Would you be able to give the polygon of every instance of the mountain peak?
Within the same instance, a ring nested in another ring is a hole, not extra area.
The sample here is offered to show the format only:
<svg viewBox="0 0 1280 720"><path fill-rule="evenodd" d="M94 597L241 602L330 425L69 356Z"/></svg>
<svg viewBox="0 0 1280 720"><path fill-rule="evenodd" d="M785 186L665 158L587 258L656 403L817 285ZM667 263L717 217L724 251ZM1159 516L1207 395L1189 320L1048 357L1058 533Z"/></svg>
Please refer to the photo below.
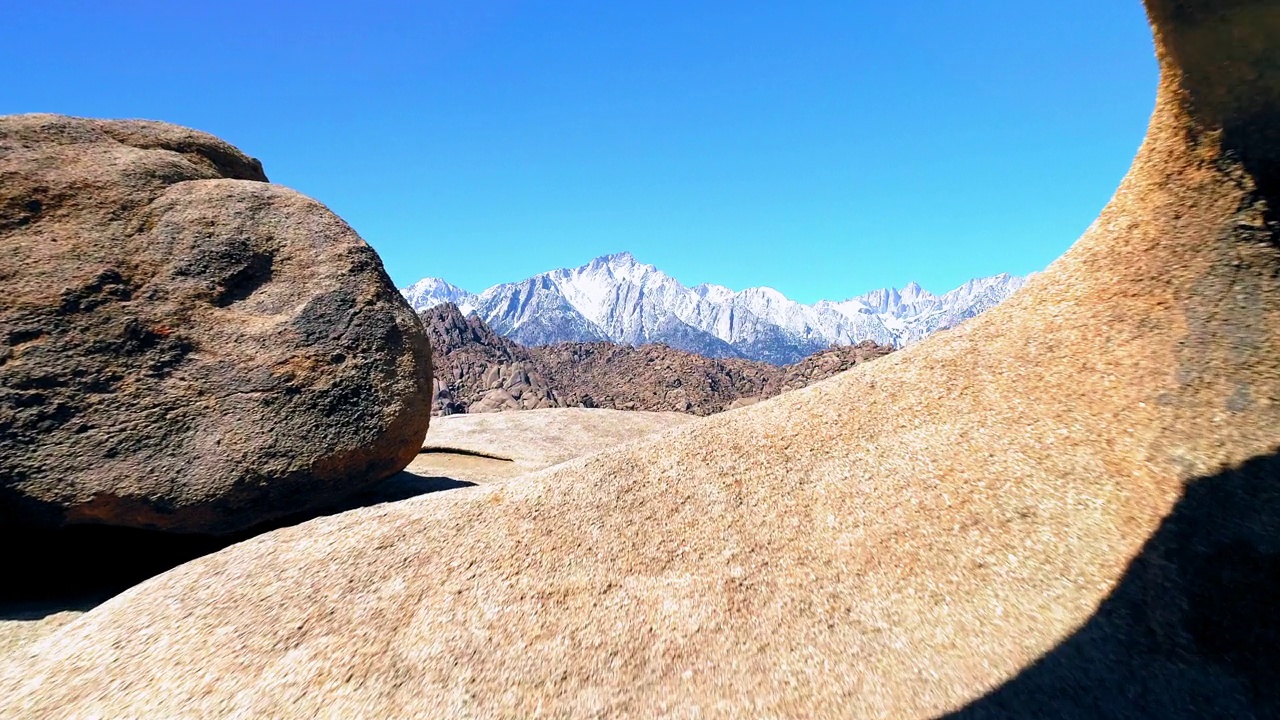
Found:
<svg viewBox="0 0 1280 720"><path fill-rule="evenodd" d="M631 266L639 264L639 263L629 250L601 256L596 258L594 262L598 262L615 267L624 266Z"/></svg>
<svg viewBox="0 0 1280 720"><path fill-rule="evenodd" d="M407 288L402 289L401 293L415 310L423 310L442 303L460 303L470 296L469 292L451 284L440 278L428 277L420 280Z"/></svg>
<svg viewBox="0 0 1280 720"><path fill-rule="evenodd" d="M454 288L456 287L441 278L433 277L425 277L411 285L409 289L445 288Z"/></svg>
<svg viewBox="0 0 1280 720"><path fill-rule="evenodd" d="M912 281L900 292L900 301L907 303L915 303L924 299L933 298L932 294L922 288L918 282Z"/></svg>
<svg viewBox="0 0 1280 720"><path fill-rule="evenodd" d="M595 282L611 282L618 281L640 285L645 283L647 278L651 277L660 279L666 276L654 266L639 261L628 250L598 257L581 267L556 271L566 273L571 276L582 275L596 277Z"/></svg>

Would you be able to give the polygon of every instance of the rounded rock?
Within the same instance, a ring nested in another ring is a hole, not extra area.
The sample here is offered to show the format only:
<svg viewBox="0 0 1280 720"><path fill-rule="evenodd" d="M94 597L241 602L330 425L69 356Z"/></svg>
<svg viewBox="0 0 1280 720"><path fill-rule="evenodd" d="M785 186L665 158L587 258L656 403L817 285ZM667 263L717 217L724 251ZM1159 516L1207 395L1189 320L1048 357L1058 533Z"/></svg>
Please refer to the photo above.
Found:
<svg viewBox="0 0 1280 720"><path fill-rule="evenodd" d="M432 389L429 345L420 323L389 280L376 253L347 224L313 199L268 182L260 163L211 135L158 122L90 120L49 115L0 116L0 275L8 292L0 305L0 525L56 527L71 524L101 524L180 532L225 533L330 502L400 471L415 456L427 429Z"/></svg>

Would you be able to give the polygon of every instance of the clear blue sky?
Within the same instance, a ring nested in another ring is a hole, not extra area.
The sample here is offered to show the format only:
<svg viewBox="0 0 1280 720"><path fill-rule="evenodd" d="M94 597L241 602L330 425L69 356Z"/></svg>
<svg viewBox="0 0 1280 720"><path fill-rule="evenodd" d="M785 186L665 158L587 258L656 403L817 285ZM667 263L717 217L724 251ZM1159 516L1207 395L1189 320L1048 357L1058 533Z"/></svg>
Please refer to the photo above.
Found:
<svg viewBox="0 0 1280 720"><path fill-rule="evenodd" d="M1138 0L1031 2L1024 0L692 0L435 0L373 3L126 0L72 3L55 1L10 3L4 12L5 40L0 46L0 113L47 111L87 116L157 118L210 131L262 159L270 178L318 198L347 220L378 250L398 285L432 274L473 290L625 249L690 284L770 285L797 299L841 298L914 279L939 292L979 275L1040 270L1074 241L1110 197L1141 140L1153 101L1156 70L1145 20Z"/></svg>

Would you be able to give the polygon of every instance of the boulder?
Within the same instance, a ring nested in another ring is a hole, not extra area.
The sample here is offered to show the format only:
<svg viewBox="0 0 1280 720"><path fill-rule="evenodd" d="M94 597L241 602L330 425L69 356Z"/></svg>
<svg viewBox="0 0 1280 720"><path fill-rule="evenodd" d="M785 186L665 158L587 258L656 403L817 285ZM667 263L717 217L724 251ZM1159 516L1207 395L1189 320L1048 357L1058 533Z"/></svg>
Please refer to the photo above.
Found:
<svg viewBox="0 0 1280 720"><path fill-rule="evenodd" d="M0 306L0 525L100 524L181 532L225 533L326 503L396 473L414 458L427 428L432 385L428 342L420 323L392 285L375 252L325 206L294 191L268 183L260 163L210 135L158 122L89 120L48 115L0 117L0 276L6 291Z"/></svg>
<svg viewBox="0 0 1280 720"><path fill-rule="evenodd" d="M258 537L161 575L102 605L0 669L0 716L491 717L720 717L1001 718L1266 718L1280 716L1280 238L1274 207L1280 207L1280 8L1271 0L1148 0L1163 76L1147 141L1111 204L1072 249L1011 299L972 321L821 383L521 478L333 516Z"/></svg>

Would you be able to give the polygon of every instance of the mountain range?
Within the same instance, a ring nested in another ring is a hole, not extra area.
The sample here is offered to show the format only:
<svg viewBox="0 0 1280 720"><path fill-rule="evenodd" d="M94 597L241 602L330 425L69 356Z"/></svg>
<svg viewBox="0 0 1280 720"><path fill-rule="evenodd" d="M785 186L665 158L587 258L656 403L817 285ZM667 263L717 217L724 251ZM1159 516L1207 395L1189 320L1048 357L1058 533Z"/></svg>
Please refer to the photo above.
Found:
<svg viewBox="0 0 1280 720"><path fill-rule="evenodd" d="M820 301L811 305L793 301L770 287L754 287L738 292L710 283L689 288L662 271L624 252L596 258L581 267L553 270L518 282L498 284L476 295L438 278L426 278L400 291L418 312L446 302L456 304L464 314L474 313L498 333L528 347L563 342L608 341L633 345L659 343L712 358L741 358L787 365L832 345L852 345L868 340L900 348L976 315L1003 301L1024 284L1025 278L1004 274L972 280L944 295L934 295L913 282L902 289L886 288L841 301Z"/></svg>
<svg viewBox="0 0 1280 720"><path fill-rule="evenodd" d="M737 358L710 358L658 344L635 346L610 342L572 342L526 347L493 331L475 314L464 316L453 303L443 303L418 313L430 337L434 375L433 415L572 407L604 408L618 410L670 411L707 415L742 406L811 384L892 352L893 348L869 342L825 349L794 364L783 366Z"/></svg>

